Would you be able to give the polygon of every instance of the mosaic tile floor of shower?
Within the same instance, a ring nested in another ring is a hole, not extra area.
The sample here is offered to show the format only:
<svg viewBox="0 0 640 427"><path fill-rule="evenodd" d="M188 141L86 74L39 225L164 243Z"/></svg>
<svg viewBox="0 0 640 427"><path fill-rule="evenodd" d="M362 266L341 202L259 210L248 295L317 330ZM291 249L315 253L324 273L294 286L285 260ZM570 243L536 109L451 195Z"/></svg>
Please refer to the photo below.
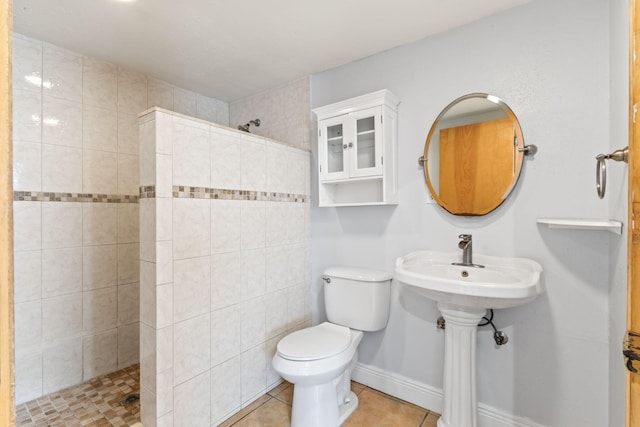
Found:
<svg viewBox="0 0 640 427"><path fill-rule="evenodd" d="M132 426L140 421L140 404L139 400L129 404L122 404L122 399L133 393L139 393L139 364L134 366L112 373L17 406L17 427L90 426L110 426L119 427ZM354 382L352 388L360 400L359 407L342 427L370 427L374 426L397 427L435 427L439 415L365 386ZM293 385L284 382L221 424L220 427L282 427L289 426L293 391Z"/></svg>
<svg viewBox="0 0 640 427"><path fill-rule="evenodd" d="M139 364L124 369L92 379L88 381L17 406L16 411L16 426L23 427L47 427L62 426L66 427L85 426L105 426L124 427L131 426L140 421L140 404L139 399L132 403L122 403L123 398L134 393L139 393Z"/></svg>

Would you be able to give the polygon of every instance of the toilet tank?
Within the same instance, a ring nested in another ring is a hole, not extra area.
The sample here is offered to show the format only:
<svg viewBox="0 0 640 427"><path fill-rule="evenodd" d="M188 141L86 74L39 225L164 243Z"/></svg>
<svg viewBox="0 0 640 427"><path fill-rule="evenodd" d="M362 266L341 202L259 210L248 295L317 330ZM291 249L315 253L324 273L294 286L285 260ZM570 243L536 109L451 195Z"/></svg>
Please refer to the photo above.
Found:
<svg viewBox="0 0 640 427"><path fill-rule="evenodd" d="M363 331L377 331L385 328L389 317L391 284L392 275L388 273L374 270L349 267L330 267L323 272L325 307L328 321L332 323Z"/></svg>

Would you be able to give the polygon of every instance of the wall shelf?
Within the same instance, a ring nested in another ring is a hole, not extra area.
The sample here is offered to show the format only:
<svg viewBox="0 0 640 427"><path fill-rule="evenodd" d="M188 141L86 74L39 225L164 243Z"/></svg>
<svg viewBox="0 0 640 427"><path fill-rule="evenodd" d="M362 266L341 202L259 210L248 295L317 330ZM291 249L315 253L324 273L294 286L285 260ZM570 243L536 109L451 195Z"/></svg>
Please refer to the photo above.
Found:
<svg viewBox="0 0 640 427"><path fill-rule="evenodd" d="M618 235L622 235L622 228L623 224L621 221L604 219L571 218L538 218L537 223L546 225L550 228L572 229L595 230L604 230Z"/></svg>

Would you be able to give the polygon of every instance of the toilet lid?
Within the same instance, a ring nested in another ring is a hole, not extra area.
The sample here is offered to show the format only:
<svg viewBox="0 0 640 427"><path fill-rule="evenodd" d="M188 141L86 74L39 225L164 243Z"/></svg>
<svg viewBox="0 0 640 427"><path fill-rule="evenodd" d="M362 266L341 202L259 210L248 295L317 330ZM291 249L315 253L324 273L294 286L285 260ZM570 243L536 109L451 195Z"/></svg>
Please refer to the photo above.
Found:
<svg viewBox="0 0 640 427"><path fill-rule="evenodd" d="M329 357L344 351L349 345L351 341L351 332L349 328L325 322L317 326L303 329L292 333L285 337L278 343L277 348L278 353L283 357L290 360L317 360Z"/></svg>

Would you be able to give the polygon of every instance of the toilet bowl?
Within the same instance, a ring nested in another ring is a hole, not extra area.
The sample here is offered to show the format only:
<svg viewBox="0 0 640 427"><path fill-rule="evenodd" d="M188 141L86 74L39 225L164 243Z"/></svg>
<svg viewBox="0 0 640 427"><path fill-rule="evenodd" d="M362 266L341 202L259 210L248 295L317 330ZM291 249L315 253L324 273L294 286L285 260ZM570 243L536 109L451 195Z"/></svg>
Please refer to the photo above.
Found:
<svg viewBox="0 0 640 427"><path fill-rule="evenodd" d="M390 300L390 274L375 271L341 267L326 269L323 276L325 283L325 305L329 321L291 333L282 339L277 346L277 351L273 358L273 367L284 379L294 384L291 423L291 427L336 427L342 424L358 406L357 396L351 391L351 374L357 362L357 348L364 335L363 331L375 331L385 328L388 319Z"/></svg>

